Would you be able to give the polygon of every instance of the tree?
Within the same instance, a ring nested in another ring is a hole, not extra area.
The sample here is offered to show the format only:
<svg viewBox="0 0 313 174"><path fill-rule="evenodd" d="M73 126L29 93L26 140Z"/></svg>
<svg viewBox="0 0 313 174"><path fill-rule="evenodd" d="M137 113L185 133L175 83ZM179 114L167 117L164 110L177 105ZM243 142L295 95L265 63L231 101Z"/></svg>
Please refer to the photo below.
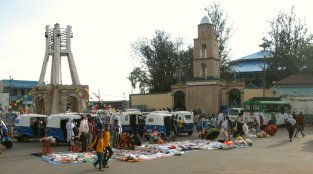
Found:
<svg viewBox="0 0 313 174"><path fill-rule="evenodd" d="M209 7L205 8L208 14L209 20L210 18L211 22L215 27L217 34L217 39L219 42L219 55L221 59L220 65L220 69L222 78L230 71L228 63L230 62L230 56L229 54L231 50L228 46L229 39L231 38L231 35L233 31L232 25L228 25L228 17L227 13L225 13L220 4L213 2Z"/></svg>
<svg viewBox="0 0 313 174"><path fill-rule="evenodd" d="M269 22L270 25L270 29L268 33L268 36L263 38L264 42L270 45L269 49L272 53L274 55L266 59L268 73L267 78L269 82L279 80L293 74L294 74L309 70L307 68L311 66L306 63L313 62L308 60L312 58L312 51L310 51L312 47L312 35L308 34L308 30L305 23L303 23L301 19L299 19L294 11L294 7L292 7L290 13L280 12L276 18Z"/></svg>
<svg viewBox="0 0 313 174"><path fill-rule="evenodd" d="M191 52L190 48L186 50L182 49L184 45L181 38L172 39L171 36L163 31L156 31L154 37L150 40L146 38L141 39L137 41L132 44L132 48L135 54L140 60L142 65L141 69L135 68L130 75L129 79L131 80L133 87L135 87L137 82L143 87L151 92L167 92L171 90L171 85L177 83L181 77L187 77L190 70L190 53ZM184 68L187 66L188 70L187 72ZM138 78L141 76L145 76L145 78Z"/></svg>
<svg viewBox="0 0 313 174"><path fill-rule="evenodd" d="M142 70L138 67L136 67L130 74L128 78L131 82L132 88L136 89L137 83L139 83L139 88L141 93L146 93L146 92L149 88L149 79L145 71Z"/></svg>

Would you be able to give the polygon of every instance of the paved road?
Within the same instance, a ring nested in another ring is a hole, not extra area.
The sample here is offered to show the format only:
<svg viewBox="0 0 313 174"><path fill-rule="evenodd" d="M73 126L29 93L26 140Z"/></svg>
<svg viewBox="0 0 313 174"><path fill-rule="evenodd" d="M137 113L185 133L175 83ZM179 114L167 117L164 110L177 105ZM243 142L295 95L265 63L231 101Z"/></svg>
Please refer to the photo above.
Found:
<svg viewBox="0 0 313 174"><path fill-rule="evenodd" d="M221 150L199 151L190 152L186 153L182 156L177 156L134 163L126 162L122 162L114 159L110 161L110 167L104 171L98 171L93 168L91 163L56 165L45 162L36 157L29 155L41 151L41 144L37 142L21 143L15 143L13 149L9 150L4 150L4 153L0 155L0 174L17 174L21 173L34 174L69 174L92 173L113 173L118 174L122 173L133 174L158 174L162 173L181 174L200 174L204 173L221 174L256 174L260 173L293 174L297 173L306 174L313 174L313 127L306 127L305 131L306 137L296 138L293 142L289 142L287 131L282 127L276 135L277 136L266 138L253 138L254 144L252 147L232 149L233 150ZM58 147L53 147L53 151L66 151L66 146L60 146ZM189 139L190 137L184 136L179 139ZM191 137L193 139L196 137Z"/></svg>

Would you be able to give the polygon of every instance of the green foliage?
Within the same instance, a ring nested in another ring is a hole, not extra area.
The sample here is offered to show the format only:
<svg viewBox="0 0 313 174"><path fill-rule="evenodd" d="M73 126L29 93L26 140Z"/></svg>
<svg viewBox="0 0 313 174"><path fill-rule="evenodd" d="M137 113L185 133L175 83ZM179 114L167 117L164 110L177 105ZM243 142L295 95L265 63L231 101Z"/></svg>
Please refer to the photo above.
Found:
<svg viewBox="0 0 313 174"><path fill-rule="evenodd" d="M264 37L263 41L271 46L269 48L273 55L272 57L266 59L268 66L268 81L270 82L282 79L290 75L305 72L312 72L312 35L308 34L308 30L305 23L303 23L301 19L298 18L294 11L294 7L292 7L290 13L286 13L280 12L276 18L269 22L270 26L270 30L268 33L268 37Z"/></svg>
<svg viewBox="0 0 313 174"><path fill-rule="evenodd" d="M184 50L184 45L181 38L172 39L171 36L163 31L156 31L154 38L151 39L143 38L132 44L132 48L136 56L140 59L143 68L135 68L130 75L129 79L131 80L133 88L135 88L137 83L139 83L140 88L146 90L150 92L167 92L171 90L171 85L176 83L183 78L187 78L193 70L188 66L192 66L192 51L190 47L186 50Z"/></svg>

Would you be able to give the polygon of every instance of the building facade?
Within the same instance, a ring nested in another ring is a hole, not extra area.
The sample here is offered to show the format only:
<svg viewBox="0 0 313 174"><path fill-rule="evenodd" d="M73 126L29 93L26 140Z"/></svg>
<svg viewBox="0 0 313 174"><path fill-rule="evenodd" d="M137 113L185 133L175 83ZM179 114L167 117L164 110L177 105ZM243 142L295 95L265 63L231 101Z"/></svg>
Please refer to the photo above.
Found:
<svg viewBox="0 0 313 174"><path fill-rule="evenodd" d="M313 114L313 75L309 74L298 74L296 75L292 75L279 81L275 83L274 82L273 91L274 95L280 97L284 100L289 102L291 106L291 112L296 112L294 113L298 114L302 112L304 116L305 122L306 123L312 124Z"/></svg>
<svg viewBox="0 0 313 174"><path fill-rule="evenodd" d="M10 108L13 110L17 110L22 107L24 110L26 107L31 108L33 104L32 99L31 92L33 87L38 85L38 81L20 80L8 79L10 80L4 79L0 81L0 109L6 111Z"/></svg>

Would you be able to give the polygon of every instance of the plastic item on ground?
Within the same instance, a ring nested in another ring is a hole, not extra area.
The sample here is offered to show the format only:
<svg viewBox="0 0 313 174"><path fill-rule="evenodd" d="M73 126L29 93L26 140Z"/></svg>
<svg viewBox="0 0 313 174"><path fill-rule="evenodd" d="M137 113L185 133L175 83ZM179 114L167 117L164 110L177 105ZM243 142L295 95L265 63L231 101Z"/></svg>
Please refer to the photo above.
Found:
<svg viewBox="0 0 313 174"><path fill-rule="evenodd" d="M219 131L215 128L209 128L205 129L203 136L203 139L212 140L216 139L218 137L219 133Z"/></svg>
<svg viewBox="0 0 313 174"><path fill-rule="evenodd" d="M234 143L231 141L224 141L226 142L222 143L221 148L226 150L227 149L232 149L234 147Z"/></svg>

